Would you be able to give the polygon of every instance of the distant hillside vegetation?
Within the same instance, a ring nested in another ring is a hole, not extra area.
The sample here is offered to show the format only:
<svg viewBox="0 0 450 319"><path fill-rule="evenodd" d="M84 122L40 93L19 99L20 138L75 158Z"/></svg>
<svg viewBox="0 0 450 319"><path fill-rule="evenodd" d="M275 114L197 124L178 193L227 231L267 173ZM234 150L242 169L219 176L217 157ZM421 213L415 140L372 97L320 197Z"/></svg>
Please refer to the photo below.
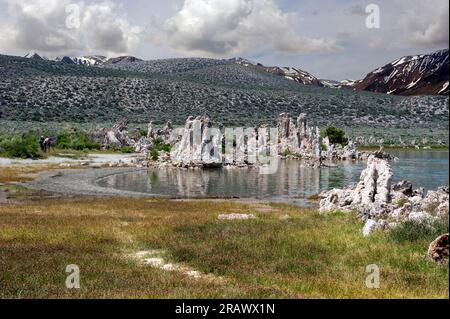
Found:
<svg viewBox="0 0 450 319"><path fill-rule="evenodd" d="M404 97L348 90L340 90L304 85L267 72L237 64L231 61L206 59L178 59L125 62L97 67L7 56L0 56L0 120L17 121L97 123L114 121L126 117L133 123L146 123L153 120L156 124L172 120L175 125L183 124L189 115L207 115L216 121L228 125L254 125L267 121L272 122L281 112L289 112L294 115L304 111L313 123L323 127L332 123L343 127L448 129L448 97Z"/></svg>

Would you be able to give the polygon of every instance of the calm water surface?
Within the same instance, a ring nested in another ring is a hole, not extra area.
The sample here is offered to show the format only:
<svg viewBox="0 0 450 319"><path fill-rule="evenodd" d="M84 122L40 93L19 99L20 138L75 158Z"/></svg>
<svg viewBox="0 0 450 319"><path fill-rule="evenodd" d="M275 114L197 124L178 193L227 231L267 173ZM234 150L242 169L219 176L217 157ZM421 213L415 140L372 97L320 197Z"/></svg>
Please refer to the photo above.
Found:
<svg viewBox="0 0 450 319"><path fill-rule="evenodd" d="M339 163L338 167L317 169L302 167L298 161L291 160L287 161L282 160L276 174L270 175L260 175L257 169L186 170L170 168L156 169L109 176L98 181L99 186L111 187L116 189L185 198L220 197L228 197L251 198L293 203L303 205L309 204L307 199L311 196L332 188L341 188L358 181L361 172L366 166L366 162L350 163ZM449 184L449 151L414 151L408 150L406 151L390 151L401 160L399 162L391 162L394 174L394 182L404 179L412 181L415 188L422 187L428 190L435 189L440 186Z"/></svg>

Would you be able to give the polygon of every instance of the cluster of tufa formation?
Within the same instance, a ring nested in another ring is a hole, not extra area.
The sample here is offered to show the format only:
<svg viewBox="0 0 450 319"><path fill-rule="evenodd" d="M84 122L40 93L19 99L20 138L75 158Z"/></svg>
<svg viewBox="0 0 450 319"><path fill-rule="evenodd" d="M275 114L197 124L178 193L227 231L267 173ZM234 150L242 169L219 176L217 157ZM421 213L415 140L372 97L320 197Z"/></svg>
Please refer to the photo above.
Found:
<svg viewBox="0 0 450 319"><path fill-rule="evenodd" d="M93 140L99 143L103 150L114 149L122 149L123 147L132 145L134 142L130 136L127 129L128 121L124 119L115 124L111 129L103 128L99 129L93 136Z"/></svg>
<svg viewBox="0 0 450 319"><path fill-rule="evenodd" d="M393 173L387 160L371 156L368 161L367 167L361 174L359 183L355 186L350 187L346 189L335 189L321 193L320 210L322 212L337 211L336 210L347 212L355 211L360 218L367 222L366 226L373 225L370 229L372 231L376 222L377 228L386 228L388 220L396 221L411 220L431 220L435 218L444 217L448 215L449 209L449 187L442 187L435 191L429 191L426 196L423 188L417 189L413 189L412 184L406 181L402 181L392 186ZM393 222L390 226L394 226Z"/></svg>
<svg viewBox="0 0 450 319"><path fill-rule="evenodd" d="M277 125L279 144L279 149L278 151L280 155L290 155L296 157L321 159L321 146L322 140L319 128L317 127L308 127L305 114L301 113L295 122L288 113L282 113L278 118Z"/></svg>
<svg viewBox="0 0 450 319"><path fill-rule="evenodd" d="M171 153L171 157L172 163L176 166L193 166L214 167L221 166L223 162L221 154L222 140L220 134L213 134L218 132L212 132L212 124L209 118L205 116L196 118L190 117L187 119L185 127L181 133L179 142L175 147Z"/></svg>
<svg viewBox="0 0 450 319"><path fill-rule="evenodd" d="M305 114L301 113L295 121L288 113L281 113L277 120L277 128L271 131L266 124L255 128L231 130L231 135L219 125L218 129L214 128L209 117L205 116L195 118L189 117L183 129L172 134L171 142L176 141L171 156L172 165L183 167L220 167L226 165L237 166L260 165L260 158L267 155L306 160L307 165L315 167L326 166L325 161L360 160L366 160L372 153L381 158L394 159L382 150L375 152L362 152L357 150L356 144L351 141L345 146L332 144L327 137L322 138L320 128L308 126Z"/></svg>
<svg viewBox="0 0 450 319"><path fill-rule="evenodd" d="M322 213L333 211L356 212L357 216L365 221L363 232L364 236L368 236L375 231L392 229L407 221L424 224L431 227L436 220L443 218L448 218L449 210L449 187L441 187L436 191L429 191L426 195L423 188L415 189L409 181L402 181L392 186L393 173L387 160L373 155L368 158L367 167L361 174L359 184L345 189L335 189L321 193L320 209Z"/></svg>
<svg viewBox="0 0 450 319"><path fill-rule="evenodd" d="M313 166L326 166L325 161L363 160L367 160L371 154L381 158L390 159L394 159L390 154L386 153L382 147L376 152L361 151L357 150L357 146L353 141L349 141L346 145L336 144L332 144L328 137L322 137L319 127L309 127L306 118L306 114L301 113L295 122L288 113L283 113L278 117L277 124L279 143L278 152L280 156L288 158L298 158L310 160Z"/></svg>
<svg viewBox="0 0 450 319"><path fill-rule="evenodd" d="M129 146L137 153L148 155L155 147L155 142L171 146L172 152L158 150L159 154L158 158L161 165L172 165L180 167L211 167L234 166L258 166L267 164L270 157L292 158L305 160L306 165L314 167L327 166L326 161L359 160L366 160L372 153L378 157L392 159L389 155L382 150L376 153L371 152L357 151L356 144L351 141L346 145L332 144L327 137L322 138L320 128L308 126L305 113L301 113L295 121L288 113L281 113L277 120L277 127L272 129L265 125L253 128L245 128L225 129L220 125L214 127L210 118L206 116L188 118L184 127L180 129L174 129L170 121L161 129L154 129L152 122L148 126L147 136L129 134L127 127L128 121L122 120L110 129L102 128L94 134L93 139L101 144L103 149L122 149Z"/></svg>
<svg viewBox="0 0 450 319"><path fill-rule="evenodd" d="M266 158L270 154L277 156L276 151L271 153L271 147L277 146L277 141L273 142L275 137L266 126L255 128L245 129L241 128L231 129L224 129L220 124L218 128L213 127L212 122L207 116L197 117L198 118L189 117L184 128L178 132L177 142L174 147L170 155L172 164L179 167L202 167L207 168L229 166L250 166L263 164L262 160Z"/></svg>
<svg viewBox="0 0 450 319"><path fill-rule="evenodd" d="M172 133L173 129L172 125L169 121L163 129L154 130L151 122L148 126L147 136L131 135L128 130L128 120L124 119L117 123L111 128L102 128L98 130L93 134L92 139L100 144L103 150L118 149L122 149L125 147L132 147L135 152L146 154L153 148L154 141L160 139L163 143L170 144L174 142Z"/></svg>

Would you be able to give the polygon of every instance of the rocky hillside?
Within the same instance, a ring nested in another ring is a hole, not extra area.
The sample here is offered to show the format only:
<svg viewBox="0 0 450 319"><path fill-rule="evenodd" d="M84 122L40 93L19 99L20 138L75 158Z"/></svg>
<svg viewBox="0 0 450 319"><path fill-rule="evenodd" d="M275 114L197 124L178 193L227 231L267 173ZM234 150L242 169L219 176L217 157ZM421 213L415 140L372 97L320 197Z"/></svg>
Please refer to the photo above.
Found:
<svg viewBox="0 0 450 319"><path fill-rule="evenodd" d="M265 66L259 63L255 63L245 59L241 58L231 60L236 63L243 66L250 67L276 75L285 77L287 79L306 85L312 85L321 87L325 86L322 81L317 78L309 73L298 68L290 67L286 67L270 66L272 67Z"/></svg>
<svg viewBox="0 0 450 319"><path fill-rule="evenodd" d="M240 58L231 60L238 64L257 69L290 79L302 84L322 87L351 89L398 95L449 95L449 55L448 48L431 54L425 55L406 56L396 60L370 73L363 80L349 80L337 81L333 80L319 79L309 73L298 68L286 67L267 67L259 63Z"/></svg>
<svg viewBox="0 0 450 319"><path fill-rule="evenodd" d="M110 58L98 55L71 57L66 56L56 58L55 61L67 64L74 64L88 66L95 66L135 72L167 75L180 74L188 72L195 73L206 66L217 67L217 76L228 77L225 71L230 68L230 62L247 68L256 73L266 72L300 84L338 89L349 89L399 95L449 95L449 73L448 49L429 54L403 57L373 71L362 80L347 80L339 81L323 79L319 79L313 75L299 68L291 67L268 66L242 58L236 58L229 60L221 60L194 58L186 59L172 59L147 61L131 56L125 56ZM49 60L35 52L30 52L25 57L34 60ZM226 83L230 79L222 78L222 82ZM221 81L220 77L208 80ZM197 77L203 78L203 74L198 74ZM226 70L219 70L222 66Z"/></svg>
<svg viewBox="0 0 450 319"><path fill-rule="evenodd" d="M73 64L89 66L95 66L110 65L122 63L130 63L137 62L142 60L132 56L122 56L108 59L107 57L99 55L93 55L89 56L69 57L70 56L57 57L55 60L56 62L60 62L68 64ZM29 56L24 56L27 57Z"/></svg>
<svg viewBox="0 0 450 319"><path fill-rule="evenodd" d="M373 71L367 75L365 79L354 84L354 89L401 95L449 95L449 52L447 48L446 50L441 50L431 54L410 56L403 57Z"/></svg>
<svg viewBox="0 0 450 319"><path fill-rule="evenodd" d="M128 62L98 66L88 66L0 55L0 121L95 123L113 122L125 117L132 123L147 123L151 121L158 125L170 120L176 125L183 125L189 115L206 115L226 125L254 126L267 121L272 125L280 113L287 112L292 114L307 113L313 124L323 127L333 123L341 127L360 128L364 131L372 131L376 128L386 133L396 129L417 130L448 130L448 97L403 97L348 90L340 90L301 84L256 68L251 68L225 60L199 59L176 59Z"/></svg>

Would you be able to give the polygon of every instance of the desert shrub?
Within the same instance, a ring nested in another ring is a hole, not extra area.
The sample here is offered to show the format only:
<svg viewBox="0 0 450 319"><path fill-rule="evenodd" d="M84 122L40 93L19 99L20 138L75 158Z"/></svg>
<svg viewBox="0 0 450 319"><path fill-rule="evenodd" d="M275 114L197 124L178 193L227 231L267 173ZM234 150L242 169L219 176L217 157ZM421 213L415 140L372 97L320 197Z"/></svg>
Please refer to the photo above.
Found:
<svg viewBox="0 0 450 319"><path fill-rule="evenodd" d="M312 201L316 202L320 201L320 194L315 194L308 197L309 202L310 201Z"/></svg>
<svg viewBox="0 0 450 319"><path fill-rule="evenodd" d="M151 159L155 161L157 161L159 157L159 152L158 150L154 148L154 149L151 150L150 155Z"/></svg>
<svg viewBox="0 0 450 319"><path fill-rule="evenodd" d="M345 131L334 126L330 126L325 129L326 130L322 133L323 137L328 137L330 143L335 144L347 145L348 143L348 138L345 137Z"/></svg>
<svg viewBox="0 0 450 319"><path fill-rule="evenodd" d="M169 152L167 153L171 152L171 148L172 148L170 144L164 144L162 148L162 151Z"/></svg>
<svg viewBox="0 0 450 319"><path fill-rule="evenodd" d="M83 150L99 150L101 146L98 142L93 141L90 136L86 133L76 131L74 132L62 132L57 135L57 140L56 147L62 149L69 149L82 151Z"/></svg>
<svg viewBox="0 0 450 319"><path fill-rule="evenodd" d="M32 133L24 133L26 134L4 135L0 136L0 155L3 156L17 158L38 158L42 156L39 153L39 138L36 134Z"/></svg>
<svg viewBox="0 0 450 319"><path fill-rule="evenodd" d="M149 130L140 128L137 130L139 135L142 137L146 137L148 132L148 131Z"/></svg>
<svg viewBox="0 0 450 319"><path fill-rule="evenodd" d="M449 221L448 217L442 218L436 220L430 224L426 222L405 221L395 228L389 232L389 235L392 240L398 242L408 242L421 240L425 240L431 241L443 234L449 232Z"/></svg>
<svg viewBox="0 0 450 319"><path fill-rule="evenodd" d="M121 152L127 154L134 153L135 151L135 149L133 147L129 146L124 146L123 148L122 146Z"/></svg>
<svg viewBox="0 0 450 319"><path fill-rule="evenodd" d="M408 204L408 200L404 199L400 199L396 204L397 208L402 208L407 202Z"/></svg>
<svg viewBox="0 0 450 319"><path fill-rule="evenodd" d="M153 140L153 146L155 150L160 151L170 152L171 150L171 145L169 144L165 144L163 140L161 138L157 138Z"/></svg>

